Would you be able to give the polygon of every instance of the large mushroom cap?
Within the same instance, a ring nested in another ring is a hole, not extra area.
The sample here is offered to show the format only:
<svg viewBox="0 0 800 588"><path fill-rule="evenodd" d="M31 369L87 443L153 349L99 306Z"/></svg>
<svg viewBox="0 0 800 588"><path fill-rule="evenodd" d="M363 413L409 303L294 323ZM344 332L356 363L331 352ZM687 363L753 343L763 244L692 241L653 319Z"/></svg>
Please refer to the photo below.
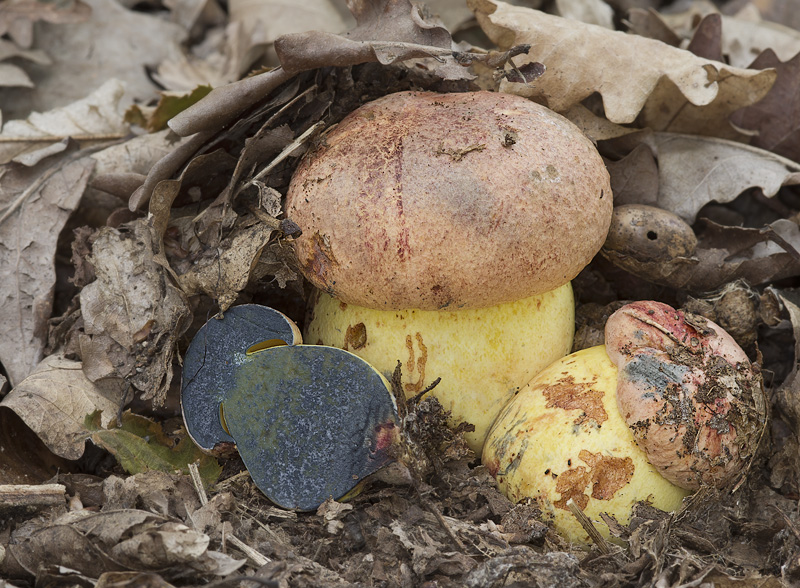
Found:
<svg viewBox="0 0 800 588"><path fill-rule="evenodd" d="M294 243L304 275L317 287L346 302L377 309L451 309L484 307L512 301L555 289L575 277L603 245L613 211L608 172L594 146L571 122L542 106L514 95L486 92L447 94L402 92L371 102L350 114L298 166L287 195L287 216L301 227L303 234Z"/></svg>

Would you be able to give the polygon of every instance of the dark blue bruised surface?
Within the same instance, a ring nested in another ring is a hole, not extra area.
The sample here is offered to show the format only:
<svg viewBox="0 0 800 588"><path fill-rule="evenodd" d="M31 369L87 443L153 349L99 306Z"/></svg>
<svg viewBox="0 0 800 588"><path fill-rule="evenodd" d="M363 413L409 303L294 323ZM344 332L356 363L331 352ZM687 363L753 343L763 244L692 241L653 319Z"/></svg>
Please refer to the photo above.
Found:
<svg viewBox="0 0 800 588"><path fill-rule="evenodd" d="M219 406L236 384L236 367L245 359L248 348L267 340L274 339L293 345L301 343L299 332L293 322L280 312L265 306L250 304L233 307L225 312L221 318L213 317L199 330L187 349L184 359L181 396L182 411L187 430L194 441L204 450L211 451L219 443L233 443L233 438L223 429L219 415Z"/></svg>
<svg viewBox="0 0 800 588"><path fill-rule="evenodd" d="M391 461L391 447L397 435L397 418L396 406L385 381L373 367L351 353L330 346L273 347L250 355L236 369L236 384L223 400L224 418L241 456L255 483L267 497L281 507L303 511L314 510L328 498L339 499L366 477Z"/></svg>

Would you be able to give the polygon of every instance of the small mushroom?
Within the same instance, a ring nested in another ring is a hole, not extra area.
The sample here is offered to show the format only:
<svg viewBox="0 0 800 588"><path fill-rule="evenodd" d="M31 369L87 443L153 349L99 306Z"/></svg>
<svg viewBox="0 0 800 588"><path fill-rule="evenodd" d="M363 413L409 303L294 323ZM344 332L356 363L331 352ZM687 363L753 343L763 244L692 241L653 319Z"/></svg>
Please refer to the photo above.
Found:
<svg viewBox="0 0 800 588"><path fill-rule="evenodd" d="M606 346L609 356L619 369L617 398L620 412L632 430L637 443L647 454L650 461L667 479L684 488L696 489L703 485L726 487L740 474L753 455L763 430L766 417L766 406L760 373L732 337L716 324L700 316L677 310L659 302L645 301L626 305L611 316L606 325Z"/></svg>
<svg viewBox="0 0 800 588"><path fill-rule="evenodd" d="M401 92L369 103L347 116L299 165L287 193L286 213L303 231L293 244L304 276L323 293L311 308L305 336L309 341L346 348L367 359L385 374L390 374L399 359L403 367L403 387L411 397L439 377L441 381L433 392L457 421L471 422L476 428L466 439L479 452L487 429L502 405L543 366L569 351L574 330L574 311L570 281L588 264L605 240L612 212L612 198L608 173L593 144L568 120L536 103L514 95L487 92L455 93Z"/></svg>
<svg viewBox="0 0 800 588"><path fill-rule="evenodd" d="M606 325L606 343L564 357L538 374L503 410L489 432L483 452L483 462L497 479L501 490L513 501L532 497L552 516L555 528L572 541L586 542L589 536L569 511L569 499L607 536L600 514L609 513L624 525L629 519L633 503L644 500L665 511L677 510L684 496L704 485L723 488L732 486L748 467L766 425L767 410L759 371L729 335L711 321L647 300L626 305L611 315Z"/></svg>

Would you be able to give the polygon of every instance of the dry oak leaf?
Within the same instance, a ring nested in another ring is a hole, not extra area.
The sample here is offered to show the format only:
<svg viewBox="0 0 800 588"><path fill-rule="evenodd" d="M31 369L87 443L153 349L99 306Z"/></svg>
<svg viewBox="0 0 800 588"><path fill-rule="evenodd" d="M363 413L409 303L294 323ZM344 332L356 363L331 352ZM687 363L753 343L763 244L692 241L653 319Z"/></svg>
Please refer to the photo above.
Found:
<svg viewBox="0 0 800 588"><path fill-rule="evenodd" d="M734 114L731 121L745 129L757 131L750 141L751 145L765 149L800 162L800 53L783 63L773 50L769 49L757 57L750 67L755 69L775 68L778 73L777 81L763 100Z"/></svg>
<svg viewBox="0 0 800 588"><path fill-rule="evenodd" d="M11 409L32 429L54 454L74 461L83 455L86 441L90 434L84 423L87 416L101 410L104 427L117 414L123 404L127 385L119 379L102 380L94 383L88 380L82 370L82 363L69 360L60 355L52 355L44 359L30 375L21 382L0 402L1 406Z"/></svg>
<svg viewBox="0 0 800 588"><path fill-rule="evenodd" d="M97 279L83 288L79 296L85 332L79 339L84 370L91 381L109 377L123 378L141 392L143 399L153 399L156 404L163 403L172 377L172 360L177 339L187 327L191 316L185 296L172 282L170 273L160 261L157 251L160 247L160 237L145 219L138 219L118 229L106 227L100 229L93 243L90 261L94 267Z"/></svg>
<svg viewBox="0 0 800 588"><path fill-rule="evenodd" d="M800 184L800 164L761 149L722 139L667 133L653 133L653 140L658 161L659 191L656 206L675 213L691 224L700 208L713 201L723 203L730 202L747 189L757 187L768 197L775 195L782 186Z"/></svg>
<svg viewBox="0 0 800 588"><path fill-rule="evenodd" d="M800 32L782 24L762 20L756 8L749 4L734 16L721 15L722 33L722 51L732 66L746 68L759 54L768 49L774 51L782 61L789 60L800 51ZM681 13L661 15L663 19L679 36L688 37L695 28L700 18L719 12L712 2L697 2L687 11Z"/></svg>
<svg viewBox="0 0 800 588"><path fill-rule="evenodd" d="M502 48L528 43L533 46L529 54L515 59L518 65L531 61L543 62L549 70L532 87L506 82L502 84L501 91L518 94L536 100L559 112L564 112L597 91L601 95L606 116L612 123L625 124L634 122L661 81L666 79L677 88L684 99L695 106L705 106L716 102L728 108L748 106L762 97L774 83L775 71L751 71L700 58L687 51L675 48L658 41L573 21L493 0L469 0L480 25L489 37Z"/></svg>
<svg viewBox="0 0 800 588"><path fill-rule="evenodd" d="M254 268L273 233L273 229L261 222L244 229L222 242L220 249L214 249L211 258L197 260L189 271L178 277L179 285L187 296L204 293L213 298L224 312L230 306L247 284Z"/></svg>
<svg viewBox="0 0 800 588"><path fill-rule="evenodd" d="M0 191L0 334L0 359L13 386L19 383L33 370L42 358L47 336L47 322L51 317L56 278L55 257L58 237L73 211L78 208L95 162L79 153L68 153L46 159L33 167L11 164L1 167L2 187Z"/></svg>

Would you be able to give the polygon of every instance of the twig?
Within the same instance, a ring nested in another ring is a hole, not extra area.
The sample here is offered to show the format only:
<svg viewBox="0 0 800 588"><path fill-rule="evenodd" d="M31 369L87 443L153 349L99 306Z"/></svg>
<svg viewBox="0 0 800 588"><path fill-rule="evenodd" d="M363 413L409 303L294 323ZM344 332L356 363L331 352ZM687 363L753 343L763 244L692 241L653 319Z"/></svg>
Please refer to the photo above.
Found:
<svg viewBox="0 0 800 588"><path fill-rule="evenodd" d="M423 497L418 493L424 506L434 515L441 526L451 539L461 551L465 551L465 546L452 529L436 505L431 501Z"/></svg>
<svg viewBox="0 0 800 588"><path fill-rule="evenodd" d="M577 505L571 497L566 504L572 514L577 520L583 529L585 530L592 540L598 547L602 553L607 554L612 553L605 539L590 520Z"/></svg>
<svg viewBox="0 0 800 588"><path fill-rule="evenodd" d="M199 473L199 469L196 462L188 465L189 472L201 505L205 506L208 502L208 498L206 493Z"/></svg>
<svg viewBox="0 0 800 588"><path fill-rule="evenodd" d="M299 136L291 143L263 169L255 176L245 183L242 189L249 187L259 181L275 167L284 160L310 137L315 132L326 123L320 121L313 125Z"/></svg>
<svg viewBox="0 0 800 588"><path fill-rule="evenodd" d="M244 554L259 568L271 562L272 560L268 558L238 539L235 535L232 534L227 536L227 540Z"/></svg>

